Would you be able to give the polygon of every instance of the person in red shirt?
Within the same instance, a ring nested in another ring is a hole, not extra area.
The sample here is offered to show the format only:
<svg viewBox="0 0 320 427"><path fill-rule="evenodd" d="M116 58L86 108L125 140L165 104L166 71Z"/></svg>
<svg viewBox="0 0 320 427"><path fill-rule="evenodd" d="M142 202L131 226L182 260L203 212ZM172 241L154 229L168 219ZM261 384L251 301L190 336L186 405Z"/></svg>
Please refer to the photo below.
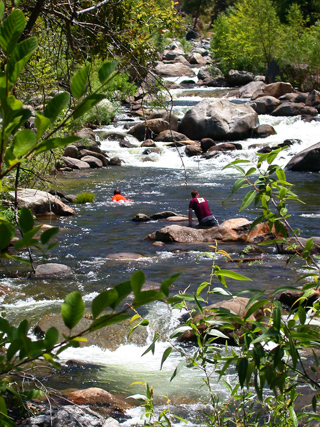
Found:
<svg viewBox="0 0 320 427"><path fill-rule="evenodd" d="M191 193L192 198L189 203L189 226L192 226L192 215L194 210L198 220L200 226L218 226L219 224L217 220L213 215L210 210L208 203L206 199L200 196L197 190L193 190Z"/></svg>
<svg viewBox="0 0 320 427"><path fill-rule="evenodd" d="M128 199L122 195L121 196L120 190L116 189L115 191L114 189L114 194L112 198L112 202L126 201L130 201L132 200Z"/></svg>

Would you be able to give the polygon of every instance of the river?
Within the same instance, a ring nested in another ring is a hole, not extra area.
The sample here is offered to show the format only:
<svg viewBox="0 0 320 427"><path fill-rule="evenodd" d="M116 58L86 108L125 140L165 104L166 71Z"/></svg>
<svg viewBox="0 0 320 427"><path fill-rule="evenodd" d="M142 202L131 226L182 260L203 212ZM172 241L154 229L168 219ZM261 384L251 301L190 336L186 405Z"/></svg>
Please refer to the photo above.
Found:
<svg viewBox="0 0 320 427"><path fill-rule="evenodd" d="M222 170L227 164L237 158L256 160L256 150L248 147L253 144L280 143L287 139L301 139L301 144L295 144L280 153L278 163L283 167L294 154L319 141L320 121L304 122L298 117L285 117L259 116L260 124L271 124L278 133L265 139L239 141L244 149L222 154L210 160L184 156L184 149L169 148L164 144L158 143L161 152L152 154L147 162L139 143L132 140L135 148L121 148L116 140L105 139L106 134L114 132L126 133L126 125L136 123L124 112L119 115L116 124L97 131L97 137L110 157L117 156L124 162L122 167L111 167L87 171L76 171L57 176L56 187L67 194L88 191L95 193L96 202L75 206L76 216L51 219L50 223L61 227L58 247L49 254L48 261L68 264L75 272L74 278L66 281L35 280L2 276L1 285L9 288L11 293L1 299L1 309L6 311L9 318L20 320L27 317L33 325L45 313L58 311L64 297L72 291L79 290L87 304L101 291L129 278L133 272L142 269L149 281L158 282L178 272L183 273L173 287L172 294L187 289L190 294L204 281L209 280L212 260L199 256L203 251L213 251L207 244L197 245L169 244L161 248L153 246L151 242L144 239L147 235L167 224L163 221L135 222L131 219L138 213L152 214L168 210L187 215L191 189L195 188L207 199L214 214L220 222L237 217L255 218L256 213L252 207L239 214L242 193L226 200L238 175L234 169ZM88 363L86 370L67 365L51 377L49 383L58 388L97 386L126 396L144 391L140 386L129 387L132 382L145 381L154 387L156 396L166 395L172 400L172 409L187 419L189 426L197 425L196 417L200 412L206 397L206 389L200 389L202 381L198 370L184 368L170 384L169 379L181 358L179 352L174 350L160 372L161 355L168 344L160 342L154 355L150 354L140 357L149 344L140 347L129 342L114 351L100 349L96 346L71 349L61 355L61 361L74 360ZM228 287L231 292L237 292L245 286L272 292L278 285L293 284L302 268L296 262L286 267L286 257L268 249L261 257L263 262L258 265L227 263L222 259L217 259L224 268L233 269L251 278L251 284L229 280ZM292 173L287 173L287 180L294 184L294 192L306 203L291 202L290 209L292 226L301 228L303 237L319 236L320 198L320 175L316 173ZM147 316L154 328L167 336L180 322L181 313L177 310L171 310L162 303L155 303L148 307ZM181 118L186 110L204 97L219 96L219 89L197 89L173 90L173 111ZM107 257L120 251L141 254L140 259L115 261ZM140 422L141 407L128 411L128 420L121 420L125 427ZM134 201L128 204L111 203L114 188L120 188L122 193ZM223 248L233 257L239 257L241 245L224 244ZM213 374L212 381L215 391L223 396L225 391Z"/></svg>

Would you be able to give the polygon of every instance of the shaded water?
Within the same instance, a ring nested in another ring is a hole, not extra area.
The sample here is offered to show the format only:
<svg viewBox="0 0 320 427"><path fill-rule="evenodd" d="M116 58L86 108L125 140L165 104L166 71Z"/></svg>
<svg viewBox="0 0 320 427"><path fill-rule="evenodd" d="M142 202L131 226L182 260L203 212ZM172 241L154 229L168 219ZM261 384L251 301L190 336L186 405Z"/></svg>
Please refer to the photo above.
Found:
<svg viewBox="0 0 320 427"><path fill-rule="evenodd" d="M168 210L187 215L190 191L195 188L208 199L211 209L220 222L235 217L255 218L256 213L252 207L239 214L239 210L244 192L235 194L233 198L226 200L238 175L232 169L222 170L225 165L236 158L256 159L255 150L249 148L251 144L278 143L287 138L300 138L302 143L293 146L281 153L278 161L284 166L293 154L318 141L320 122L304 123L298 118L277 118L262 115L259 123L271 123L278 133L266 140L241 140L244 150L220 155L216 159L206 160L185 157L182 149L169 148L159 142L161 153L153 156L151 162L146 160L139 142L133 141L137 147L129 149L120 148L118 142L102 139L106 132L117 131L126 132L121 123L97 133L102 141L102 147L111 157L117 155L125 161L124 167L111 167L95 170L66 173L58 177L57 188L62 192L76 194L82 191L92 191L96 196L95 203L75 206L76 216L51 219L50 224L60 226L59 245L49 256L48 261L67 264L76 272L72 280L28 280L24 278L2 278L1 284L8 287L11 293L2 299L1 308L7 311L9 318L20 320L26 316L34 325L43 314L50 312L58 312L64 297L72 291L80 290L88 305L99 292L129 278L131 274L139 269L143 270L148 280L158 282L178 272L183 273L171 289L173 294L188 288L188 293L194 292L199 284L210 279L211 260L203 257L198 258L202 251L213 251L207 244L169 244L162 248L155 247L144 237L169 223L162 220L143 223L132 222L132 218L138 213L152 214ZM53 375L49 382L58 388L97 386L126 395L142 391L128 386L134 381L145 380L154 385L157 395L169 394L173 402L186 404L191 414L205 392L200 389L199 373L188 369L182 371L177 380L169 384L169 378L180 359L179 352L173 352L161 373L159 369L162 353L168 345L161 342L155 355L140 356L146 347L141 348L128 343L114 352L93 347L69 350L62 356L63 360L71 359L90 363L84 368L70 366ZM263 263L258 265L228 263L220 258L220 265L250 277L253 282L228 281L230 292L237 292L245 287L264 290L269 294L280 285L292 285L300 271L300 266L294 263L286 267L286 257L277 255L271 248L262 255ZM291 203L290 208L292 226L301 228L303 237L319 236L320 198L320 175L316 173L311 174L287 173L287 179L294 184L294 191L306 204ZM168 335L179 322L179 311L170 312L163 304L158 303L149 307L148 317L157 329ZM180 117L186 106L185 98L190 103L195 101L191 94L177 91L175 111ZM121 252L131 252L141 254L140 259L133 261L108 259L108 255ZM110 202L114 188L118 188L134 203L118 204ZM236 258L243 247L239 245L223 244L222 248ZM222 388L212 376L216 392L223 393Z"/></svg>

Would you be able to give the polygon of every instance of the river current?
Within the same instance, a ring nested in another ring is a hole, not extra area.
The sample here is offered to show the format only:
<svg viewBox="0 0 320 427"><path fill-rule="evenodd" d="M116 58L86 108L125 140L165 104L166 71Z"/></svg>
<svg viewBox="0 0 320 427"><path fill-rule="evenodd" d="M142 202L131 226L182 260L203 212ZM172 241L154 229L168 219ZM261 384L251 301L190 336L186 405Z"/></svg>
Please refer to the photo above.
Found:
<svg viewBox="0 0 320 427"><path fill-rule="evenodd" d="M221 154L210 160L185 156L184 149L168 148L165 143L157 143L160 152L145 156L139 143L131 138L134 148L120 148L118 140L106 139L106 134L115 132L126 133L129 117L124 112L117 117L117 123L97 131L97 138L101 140L101 147L111 157L117 156L124 161L122 167L111 167L87 171L76 171L57 176L56 188L67 194L88 191L95 193L96 202L75 206L76 216L51 219L50 223L61 227L58 247L48 255L48 262L65 263L75 271L75 277L70 280L57 281L2 277L1 285L9 288L10 293L1 299L1 310L5 310L9 318L20 320L26 317L34 325L44 313L58 312L65 295L76 290L80 291L88 305L98 293L129 278L133 272L142 269L149 281L158 282L178 272L182 273L172 290L172 294L188 289L188 293L194 292L199 284L210 279L211 259L198 256L205 251L214 251L207 244L195 245L168 244L160 249L144 238L149 234L168 224L163 220L138 223L131 220L138 213L153 214L168 210L187 215L191 189L195 188L207 199L214 214L220 222L235 217L255 218L256 212L252 207L239 214L243 192L226 200L238 175L234 169L222 169L230 162L238 158L256 161L256 149L248 148L253 144L278 144L287 139L301 139L301 144L297 143L281 152L277 162L283 167L294 154L319 141L320 121L305 122L299 117L285 117L259 116L260 124L271 124L278 133L265 139L248 139L240 142L244 149ZM50 379L50 384L61 389L73 387L83 388L94 386L125 395L143 393L143 388L129 385L136 381L145 381L154 387L156 396L164 395L170 397L174 410L187 419L189 426L197 425L196 417L203 407L206 394L199 371L189 368L183 369L173 381L168 380L181 359L178 351L173 351L160 372L161 355L168 345L163 341L158 344L154 355L150 354L140 357L149 344L140 347L129 342L114 351L105 350L95 346L71 349L61 355L61 361L73 360L87 363L86 368L65 367ZM251 278L252 282L228 281L228 288L232 293L240 291L243 287L260 289L270 293L279 285L292 285L301 271L300 265L293 263L287 266L285 257L270 249L261 255L263 262L255 265L230 263L218 258L223 268L233 269ZM318 236L320 232L320 175L316 173L288 173L287 180L294 184L293 190L305 204L294 202L289 206L292 227L300 227L302 237ZM155 329L167 336L180 322L181 313L177 310L170 310L161 302L150 306L145 314ZM219 96L219 89L173 90L173 112L180 117L193 105L205 97ZM140 422L141 408L136 408L127 412L129 419L121 421L125 427ZM116 187L133 202L125 204L110 202ZM113 260L108 256L122 252L141 254L135 261L129 259ZM224 244L222 248L235 258L239 257L241 245ZM215 391L223 395L224 391L213 373L212 382Z"/></svg>

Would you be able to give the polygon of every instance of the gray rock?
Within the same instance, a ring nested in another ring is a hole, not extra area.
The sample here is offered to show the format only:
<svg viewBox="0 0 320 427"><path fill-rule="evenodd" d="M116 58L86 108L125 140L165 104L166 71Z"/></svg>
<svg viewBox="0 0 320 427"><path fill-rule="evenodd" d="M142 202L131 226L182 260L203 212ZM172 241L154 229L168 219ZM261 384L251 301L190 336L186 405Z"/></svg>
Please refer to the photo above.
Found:
<svg viewBox="0 0 320 427"><path fill-rule="evenodd" d="M18 189L17 194L18 208L20 209L23 207L29 208L33 214L38 215L48 215L52 214L63 216L75 215L75 211L67 205L61 201L60 197L56 196L44 191L40 191L35 189ZM9 193L10 202L13 202L15 195L14 191Z"/></svg>
<svg viewBox="0 0 320 427"><path fill-rule="evenodd" d="M175 48L177 49L174 49L166 51L165 52L162 58L163 60L167 60L171 61L175 59L175 58L179 56L183 56L184 54L184 53L183 49Z"/></svg>
<svg viewBox="0 0 320 427"><path fill-rule="evenodd" d="M137 124L130 129L128 133L136 138L140 141L147 139L153 139L155 134L156 135L160 134L161 132L170 128L170 123L161 118L154 119L149 119L142 123Z"/></svg>
<svg viewBox="0 0 320 427"><path fill-rule="evenodd" d="M254 98L258 95L263 94L264 87L266 86L264 82L260 81L253 81L239 88L239 97L242 98L250 98L250 99Z"/></svg>
<svg viewBox="0 0 320 427"><path fill-rule="evenodd" d="M73 272L71 268L67 266L62 264L53 263L49 263L47 264L43 264L38 266L35 271L35 277L40 279L41 278L50 278L54 279L59 278L64 278L68 277L73 276Z"/></svg>
<svg viewBox="0 0 320 427"><path fill-rule="evenodd" d="M82 161L87 163L89 164L91 168L101 168L103 165L102 161L96 157L89 155L87 155L81 158Z"/></svg>
<svg viewBox="0 0 320 427"><path fill-rule="evenodd" d="M278 99L274 97L270 96L263 96L256 99L250 103L251 107L259 114L269 114L273 112L281 103L282 102Z"/></svg>
<svg viewBox="0 0 320 427"><path fill-rule="evenodd" d="M109 164L111 166L121 166L122 162L121 159L118 158L118 157L114 157L110 159Z"/></svg>
<svg viewBox="0 0 320 427"><path fill-rule="evenodd" d="M155 141L170 142L180 141L184 141L188 139L185 135L176 131L170 130L164 130L166 131L162 131L155 139Z"/></svg>
<svg viewBox="0 0 320 427"><path fill-rule="evenodd" d="M227 242L238 242L257 243L274 239L275 235L271 233L268 223L262 223L258 225L249 233L251 222L244 218L236 218L223 222L220 226L201 229L199 228L185 227L178 225L170 225L150 234L146 238L146 240L168 242L189 243L212 242L216 240Z"/></svg>
<svg viewBox="0 0 320 427"><path fill-rule="evenodd" d="M191 65L192 64L205 65L207 62L206 58L204 57L199 53L192 53L188 58L188 59Z"/></svg>
<svg viewBox="0 0 320 427"><path fill-rule="evenodd" d="M309 93L305 102L307 106L316 106L320 104L320 91L316 90L313 90L313 91Z"/></svg>
<svg viewBox="0 0 320 427"><path fill-rule="evenodd" d="M103 166L107 166L108 164L108 159L107 159L105 154L85 149L81 149L79 153L80 156L82 161L87 161L82 158L86 156L94 157L100 160L101 161ZM88 161L86 162L90 164Z"/></svg>
<svg viewBox="0 0 320 427"><path fill-rule="evenodd" d="M191 145L187 145L185 148L185 152L188 157L192 157L201 155L202 153L202 151L201 146Z"/></svg>
<svg viewBox="0 0 320 427"><path fill-rule="evenodd" d="M161 111L150 113L152 114L148 115L148 120L161 118L162 119L166 121L170 124L170 129L174 131L177 131L178 129L178 117L169 110L159 110Z"/></svg>
<svg viewBox="0 0 320 427"><path fill-rule="evenodd" d="M136 214L132 220L132 221L139 222L143 222L150 221L151 218L145 214L141 213L137 213L139 214Z"/></svg>
<svg viewBox="0 0 320 427"><path fill-rule="evenodd" d="M284 94L293 92L293 88L291 84L286 82L278 82L274 83L271 83L265 86L264 91L264 95L267 96L272 96L276 98L280 98Z"/></svg>
<svg viewBox="0 0 320 427"><path fill-rule="evenodd" d="M301 171L320 172L320 142L319 142L304 150L299 153L292 158L288 163L285 168L285 169L293 171Z"/></svg>
<svg viewBox="0 0 320 427"><path fill-rule="evenodd" d="M91 166L87 163L81 160L72 158L70 157L62 156L61 159L63 160L67 167L71 167L73 169L89 169L90 167Z"/></svg>
<svg viewBox="0 0 320 427"><path fill-rule="evenodd" d="M251 138L265 138L271 135L277 134L274 128L270 125L264 124L265 125L260 125L252 130Z"/></svg>
<svg viewBox="0 0 320 427"><path fill-rule="evenodd" d="M244 104L235 104L225 99L216 99L214 100L204 100L200 102L188 111L183 118L179 127L179 131L192 139L212 138L214 140L231 140L244 139L251 133L251 129L257 126L258 122L258 116L251 106Z"/></svg>
<svg viewBox="0 0 320 427"><path fill-rule="evenodd" d="M148 139L144 141L141 145L141 147L157 147L157 146L153 140L152 139Z"/></svg>
<svg viewBox="0 0 320 427"><path fill-rule="evenodd" d="M66 146L64 150L64 154L63 155L67 157L76 158L77 160L78 156L78 149L77 147L73 145L68 145L70 146Z"/></svg>
<svg viewBox="0 0 320 427"><path fill-rule="evenodd" d="M164 211L162 212L161 212L151 215L151 219L155 220L162 219L174 216L177 216L178 214L174 212L170 211Z"/></svg>
<svg viewBox="0 0 320 427"><path fill-rule="evenodd" d="M202 139L201 140L201 147L203 152L205 152L209 150L212 147L216 145L212 138L204 138Z"/></svg>
<svg viewBox="0 0 320 427"><path fill-rule="evenodd" d="M83 139L91 141L95 141L96 140L96 136L94 132L91 129L87 128L83 128L83 129L76 133L76 137L77 136Z"/></svg>
<svg viewBox="0 0 320 427"><path fill-rule="evenodd" d="M271 115L276 116L288 116L305 115L316 116L318 113L317 109L313 107L309 107L302 103L294 103L286 101L278 106L279 107L275 108Z"/></svg>
<svg viewBox="0 0 320 427"><path fill-rule="evenodd" d="M230 86L242 86L247 84L254 80L254 74L246 71L230 70L227 75L226 78L227 81Z"/></svg>
<svg viewBox="0 0 320 427"><path fill-rule="evenodd" d="M195 76L195 74L193 70L188 66L182 63L166 64L159 62L156 67L154 71L158 74L164 76L181 76L186 75L191 76Z"/></svg>

